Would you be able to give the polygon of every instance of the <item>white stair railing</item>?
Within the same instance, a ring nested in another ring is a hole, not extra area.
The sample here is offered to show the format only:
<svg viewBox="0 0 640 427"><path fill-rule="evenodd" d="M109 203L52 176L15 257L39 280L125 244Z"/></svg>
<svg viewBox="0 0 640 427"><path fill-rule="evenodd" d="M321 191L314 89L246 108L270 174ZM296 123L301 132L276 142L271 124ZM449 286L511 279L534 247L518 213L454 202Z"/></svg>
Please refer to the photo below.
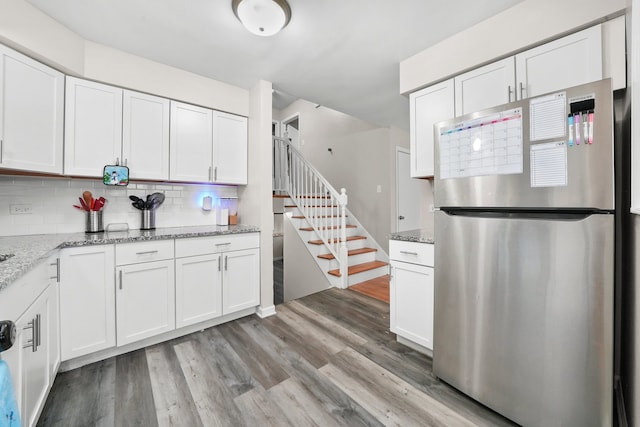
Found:
<svg viewBox="0 0 640 427"><path fill-rule="evenodd" d="M339 192L333 188L323 176L315 169L287 139L273 137L274 172L273 179L275 190L287 193L305 217L307 221L334 257L338 261L341 275L341 287L345 289L348 285L348 253L346 241L346 209L348 198L344 188Z"/></svg>

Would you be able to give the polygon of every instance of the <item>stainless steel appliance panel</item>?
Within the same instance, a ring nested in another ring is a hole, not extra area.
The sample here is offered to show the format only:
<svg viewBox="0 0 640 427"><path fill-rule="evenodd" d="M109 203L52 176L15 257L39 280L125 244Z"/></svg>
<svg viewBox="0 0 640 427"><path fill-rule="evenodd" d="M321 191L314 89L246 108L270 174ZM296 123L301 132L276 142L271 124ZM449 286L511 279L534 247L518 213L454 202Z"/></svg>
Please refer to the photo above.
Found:
<svg viewBox="0 0 640 427"><path fill-rule="evenodd" d="M435 233L435 288L434 373L440 378L516 422L528 426L594 426L611 425L612 359L613 331L614 215L543 217L538 214L487 214L483 216L450 215L443 211L437 211Z"/></svg>
<svg viewBox="0 0 640 427"><path fill-rule="evenodd" d="M439 141L439 128L485 116L489 114L519 107L523 109L522 119L523 137L523 173L515 174L489 175L459 178L441 179L440 172L440 145L436 142L435 151L435 179L434 184L435 206L529 208L592 208L606 210L614 209L613 131L613 118L611 81L607 79L601 81L574 87L557 92L566 92L567 112L569 112L569 102L574 98L590 95L595 96L594 131L593 144L580 144L567 148L567 162L568 182L566 186L541 187L532 187L530 173L530 145L568 139L568 130L565 129L565 137L529 142L530 129L530 99L515 102L443 122L435 126L435 140Z"/></svg>

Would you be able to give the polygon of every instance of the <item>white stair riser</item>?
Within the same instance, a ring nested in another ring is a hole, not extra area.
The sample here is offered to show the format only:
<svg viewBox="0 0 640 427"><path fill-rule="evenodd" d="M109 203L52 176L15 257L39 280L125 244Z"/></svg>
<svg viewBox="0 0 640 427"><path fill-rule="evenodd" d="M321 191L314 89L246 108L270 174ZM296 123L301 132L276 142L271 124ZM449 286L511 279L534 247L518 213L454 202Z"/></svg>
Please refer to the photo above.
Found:
<svg viewBox="0 0 640 427"><path fill-rule="evenodd" d="M350 275L348 280L349 286L379 277L383 276L388 274L388 266L384 266L378 268L356 274Z"/></svg>

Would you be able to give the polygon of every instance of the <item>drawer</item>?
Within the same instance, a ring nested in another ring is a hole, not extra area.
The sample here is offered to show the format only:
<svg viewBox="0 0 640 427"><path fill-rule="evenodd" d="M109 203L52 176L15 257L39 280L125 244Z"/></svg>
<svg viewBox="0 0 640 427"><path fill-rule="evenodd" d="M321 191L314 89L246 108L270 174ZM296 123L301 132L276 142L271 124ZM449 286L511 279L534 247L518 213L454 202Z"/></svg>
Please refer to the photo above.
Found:
<svg viewBox="0 0 640 427"><path fill-rule="evenodd" d="M174 240L156 240L154 241L149 241L128 243L116 244L116 265L122 265L171 259L174 259Z"/></svg>
<svg viewBox="0 0 640 427"><path fill-rule="evenodd" d="M259 248L259 233L248 233L246 234L240 234L202 237L192 238L176 239L176 256L177 258L238 250L254 248Z"/></svg>
<svg viewBox="0 0 640 427"><path fill-rule="evenodd" d="M434 244L391 240L389 242L389 247L390 259L398 261L429 266L434 266Z"/></svg>

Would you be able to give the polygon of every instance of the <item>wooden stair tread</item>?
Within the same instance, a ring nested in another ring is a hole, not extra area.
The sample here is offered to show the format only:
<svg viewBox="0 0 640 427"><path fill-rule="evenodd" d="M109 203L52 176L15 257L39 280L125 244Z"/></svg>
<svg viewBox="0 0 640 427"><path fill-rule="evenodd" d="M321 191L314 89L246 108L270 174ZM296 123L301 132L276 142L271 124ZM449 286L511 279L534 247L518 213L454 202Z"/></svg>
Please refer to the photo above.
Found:
<svg viewBox="0 0 640 427"><path fill-rule="evenodd" d="M387 266L388 263L380 261L374 261L355 265L348 267L348 276L355 274L375 269L381 267ZM335 269L328 272L328 273L337 277L341 277L340 271L339 269Z"/></svg>
<svg viewBox="0 0 640 427"><path fill-rule="evenodd" d="M346 239L347 241L360 240L366 239L366 237L364 236L348 236ZM320 245L324 244L322 240L312 240L307 242L310 244L319 245ZM334 239L331 239L329 243L334 243ZM337 238L336 242L341 242L341 240Z"/></svg>
<svg viewBox="0 0 640 427"><path fill-rule="evenodd" d="M333 229L332 230L343 228L340 226L332 226L328 227L322 227L321 230ZM299 228L299 230L304 231L314 231L313 227L306 227L302 228ZM353 225L346 225L346 228L357 228L357 226Z"/></svg>
<svg viewBox="0 0 640 427"><path fill-rule="evenodd" d="M377 252L377 249L373 248L362 248L358 249L350 250L348 252L348 256L352 256L369 253L373 252ZM330 254L326 254L318 255L318 258L330 260L335 259L334 255L329 253Z"/></svg>

